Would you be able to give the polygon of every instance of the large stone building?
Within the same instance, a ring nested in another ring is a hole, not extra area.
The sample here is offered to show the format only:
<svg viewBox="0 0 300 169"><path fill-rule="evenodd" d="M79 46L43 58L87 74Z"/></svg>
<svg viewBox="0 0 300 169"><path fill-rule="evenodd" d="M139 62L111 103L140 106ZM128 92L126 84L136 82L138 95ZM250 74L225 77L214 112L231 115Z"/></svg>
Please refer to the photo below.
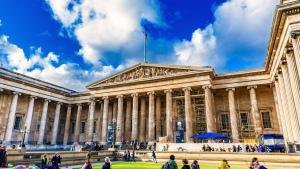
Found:
<svg viewBox="0 0 300 169"><path fill-rule="evenodd" d="M105 79L96 82L88 86L86 92L77 92L70 90L1 68L0 73L0 139L6 144L21 142L24 134L26 144L65 144L98 142L107 143L110 139L112 123L116 123L116 144L132 140L146 141L152 143L156 141L161 137L165 137L170 142L192 142L191 135L209 131L227 134L235 142L255 140L259 134L272 133L282 133L287 143L292 144L300 144L300 23L300 0L282 0L276 9L265 65L263 69L252 70L220 74L216 74L211 67L197 67L151 64L139 64Z"/></svg>

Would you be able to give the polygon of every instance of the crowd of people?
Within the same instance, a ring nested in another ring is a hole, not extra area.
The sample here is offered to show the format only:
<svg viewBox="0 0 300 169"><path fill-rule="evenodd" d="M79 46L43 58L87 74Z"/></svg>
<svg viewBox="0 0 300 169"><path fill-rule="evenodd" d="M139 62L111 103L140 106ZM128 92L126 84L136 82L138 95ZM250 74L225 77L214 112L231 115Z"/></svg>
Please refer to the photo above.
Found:
<svg viewBox="0 0 300 169"><path fill-rule="evenodd" d="M6 147L1 145L0 146L0 168L6 168L8 166L7 163L7 154Z"/></svg>
<svg viewBox="0 0 300 169"><path fill-rule="evenodd" d="M165 163L163 165L161 169L178 169L178 166L175 160L175 156L171 154L169 160ZM187 159L183 159L182 161L182 165L181 169L200 169L200 166L197 160L194 160L192 164L190 166ZM249 168L252 169L268 169L265 166L260 164L258 158L254 157L251 162ZM225 159L221 161L218 167L218 169L230 169L231 167L226 159Z"/></svg>
<svg viewBox="0 0 300 169"><path fill-rule="evenodd" d="M51 158L51 162L48 158L47 154L44 154L42 157L41 162L40 169L60 169L59 165L61 164L61 160L62 160L61 156L57 153Z"/></svg>
<svg viewBox="0 0 300 169"><path fill-rule="evenodd" d="M237 145L232 145L232 147L226 147L228 148L220 147L213 147L207 144L206 146L205 143L202 147L202 151L205 152L265 152L267 151L265 147L266 146L260 145L252 145L246 144L245 146Z"/></svg>

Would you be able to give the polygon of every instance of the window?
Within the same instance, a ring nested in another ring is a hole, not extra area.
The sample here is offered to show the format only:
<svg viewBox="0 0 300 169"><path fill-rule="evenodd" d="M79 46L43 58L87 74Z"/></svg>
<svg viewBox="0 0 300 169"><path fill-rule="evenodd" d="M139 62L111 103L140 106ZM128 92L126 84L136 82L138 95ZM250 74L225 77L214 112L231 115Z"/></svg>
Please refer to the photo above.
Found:
<svg viewBox="0 0 300 169"><path fill-rule="evenodd" d="M21 127L22 117L23 116L17 115L15 119L14 128L14 130L20 130Z"/></svg>
<svg viewBox="0 0 300 169"><path fill-rule="evenodd" d="M249 123L248 112L241 112L240 114L240 118L241 126L243 131L248 131L249 129Z"/></svg>
<svg viewBox="0 0 300 169"><path fill-rule="evenodd" d="M271 112L262 112L262 117L263 127L266 128L272 128L271 120L270 113Z"/></svg>
<svg viewBox="0 0 300 169"><path fill-rule="evenodd" d="M71 133L74 134L75 132L75 122L72 122L71 125Z"/></svg>
<svg viewBox="0 0 300 169"><path fill-rule="evenodd" d="M85 122L81 122L81 133L85 133Z"/></svg>
<svg viewBox="0 0 300 169"><path fill-rule="evenodd" d="M96 119L93 124L93 133L96 133Z"/></svg>
<svg viewBox="0 0 300 169"><path fill-rule="evenodd" d="M230 118L228 113L221 113L220 116L220 130L222 131L226 131L230 130Z"/></svg>

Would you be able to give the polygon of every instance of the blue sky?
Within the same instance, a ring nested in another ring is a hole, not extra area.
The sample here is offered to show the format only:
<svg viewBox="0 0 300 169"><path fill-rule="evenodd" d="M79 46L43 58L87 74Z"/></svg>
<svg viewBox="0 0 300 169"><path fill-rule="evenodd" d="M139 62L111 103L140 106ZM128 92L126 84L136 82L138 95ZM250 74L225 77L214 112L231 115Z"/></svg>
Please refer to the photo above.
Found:
<svg viewBox="0 0 300 169"><path fill-rule="evenodd" d="M143 30L147 31L149 35L148 44L148 59L150 63L178 64L196 66L213 66L217 73L257 68L263 67L275 8L280 0L184 0L112 0L108 1L94 0L39 0L23 1L12 0L0 2L0 53L2 66L8 69L79 91L85 90L86 85L143 61Z"/></svg>

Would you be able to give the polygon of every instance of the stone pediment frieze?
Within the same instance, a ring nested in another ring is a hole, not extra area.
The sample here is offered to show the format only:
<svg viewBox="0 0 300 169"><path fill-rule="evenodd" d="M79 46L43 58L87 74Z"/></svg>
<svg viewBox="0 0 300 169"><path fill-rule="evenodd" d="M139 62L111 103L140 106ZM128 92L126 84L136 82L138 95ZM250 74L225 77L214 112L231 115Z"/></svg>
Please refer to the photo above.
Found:
<svg viewBox="0 0 300 169"><path fill-rule="evenodd" d="M162 65L150 64L140 64L133 67L123 71L105 79L96 82L86 87L88 88L92 88L111 85L114 84L127 83L146 80L156 79L169 77L187 74L193 73L208 72L212 72L212 68L208 67L198 67L176 66Z"/></svg>

